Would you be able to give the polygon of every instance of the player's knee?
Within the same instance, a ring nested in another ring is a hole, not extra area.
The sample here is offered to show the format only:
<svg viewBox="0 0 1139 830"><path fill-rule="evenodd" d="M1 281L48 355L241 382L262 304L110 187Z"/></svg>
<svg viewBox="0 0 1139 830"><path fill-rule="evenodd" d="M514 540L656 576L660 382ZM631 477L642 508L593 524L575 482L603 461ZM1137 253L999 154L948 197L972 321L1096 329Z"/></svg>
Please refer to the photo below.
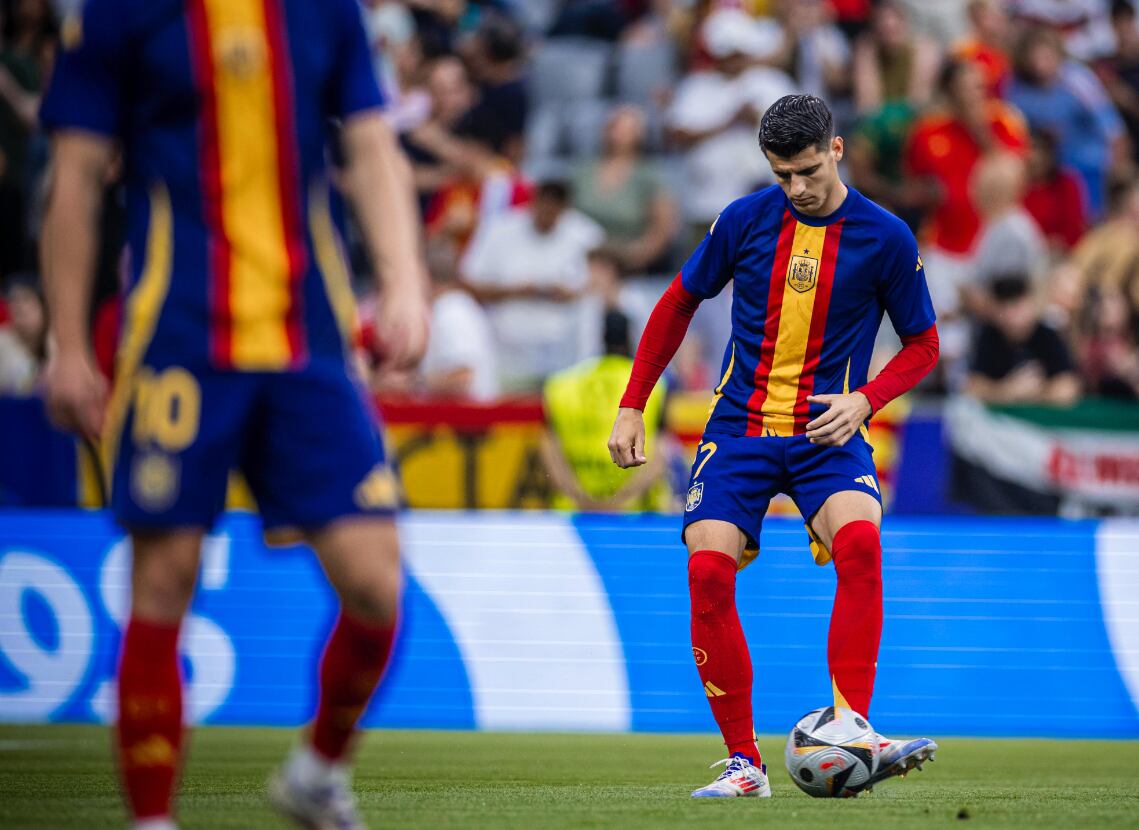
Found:
<svg viewBox="0 0 1139 830"><path fill-rule="evenodd" d="M697 551L689 557L689 584L694 614L713 613L722 602L729 601L734 597L736 568L735 562L727 555L716 551Z"/></svg>
<svg viewBox="0 0 1139 830"><path fill-rule="evenodd" d="M832 552L837 576L839 581L845 584L856 584L880 589L882 582L882 568L880 531L874 523L867 521L856 521L843 526L835 536Z"/></svg>
<svg viewBox="0 0 1139 830"><path fill-rule="evenodd" d="M366 574L362 574L338 587L339 598L344 611L359 619L381 623L387 623L394 619L398 612L402 586L402 575L397 561L390 567L370 568Z"/></svg>
<svg viewBox="0 0 1139 830"><path fill-rule="evenodd" d="M132 588L132 612L137 616L152 620L176 621L182 618L191 602L197 578L197 567L181 565L175 562L165 562L151 561L147 566L136 570Z"/></svg>

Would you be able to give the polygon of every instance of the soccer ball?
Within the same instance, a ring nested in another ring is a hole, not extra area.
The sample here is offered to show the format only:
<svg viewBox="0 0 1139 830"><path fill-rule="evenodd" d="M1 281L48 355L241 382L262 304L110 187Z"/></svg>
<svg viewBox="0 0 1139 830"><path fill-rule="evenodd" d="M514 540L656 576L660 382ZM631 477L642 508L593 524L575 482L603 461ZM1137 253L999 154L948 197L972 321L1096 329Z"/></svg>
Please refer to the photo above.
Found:
<svg viewBox="0 0 1139 830"><path fill-rule="evenodd" d="M854 788L867 782L877 769L879 748L876 732L866 719L850 709L832 706L814 710L801 718L790 733L785 751L785 762L791 778L800 789L814 797L846 797L856 795Z"/></svg>

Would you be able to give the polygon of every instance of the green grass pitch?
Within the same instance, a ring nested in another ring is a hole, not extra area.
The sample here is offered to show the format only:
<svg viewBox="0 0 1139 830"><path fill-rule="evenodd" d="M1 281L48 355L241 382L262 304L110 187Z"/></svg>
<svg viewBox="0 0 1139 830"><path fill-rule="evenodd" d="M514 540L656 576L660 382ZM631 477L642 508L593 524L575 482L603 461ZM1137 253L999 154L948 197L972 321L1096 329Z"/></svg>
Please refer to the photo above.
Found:
<svg viewBox="0 0 1139 830"><path fill-rule="evenodd" d="M855 800L814 800L799 792L788 779L782 763L782 739L772 736L759 742L771 765L773 799L690 800L687 793L714 777L706 765L722 756L722 747L713 736L481 734L463 732L378 731L367 734L355 780L363 812L372 828L453 828L497 830L544 830L548 828L615 828L622 830L673 828L891 828L1139 828L1139 742L945 739L936 763ZM106 729L88 726L0 726L0 828L67 830L126 826L109 759L110 740ZM269 771L290 745L295 733L287 730L213 727L194 730L180 804L181 826L187 830L284 828L265 808L262 787Z"/></svg>

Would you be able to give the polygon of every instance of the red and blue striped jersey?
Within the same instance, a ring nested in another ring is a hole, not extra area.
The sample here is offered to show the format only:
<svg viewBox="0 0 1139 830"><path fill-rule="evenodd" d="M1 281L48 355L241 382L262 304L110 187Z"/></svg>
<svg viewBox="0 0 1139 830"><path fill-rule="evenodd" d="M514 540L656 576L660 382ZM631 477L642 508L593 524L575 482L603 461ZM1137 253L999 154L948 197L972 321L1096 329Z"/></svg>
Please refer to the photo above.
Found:
<svg viewBox="0 0 1139 830"><path fill-rule="evenodd" d="M42 108L42 120L50 130L81 130L116 139L122 144L128 205L129 291L120 350L134 349L134 360L227 370L283 371L323 358L342 359L355 312L347 273L330 210L326 155L331 121L383 105L356 0L87 0L81 20L64 25L64 46Z"/></svg>
<svg viewBox="0 0 1139 830"><path fill-rule="evenodd" d="M865 384L875 339L885 312L901 336L923 332L934 324L935 317L916 240L902 221L851 188L841 206L828 217L815 217L798 214L777 185L732 202L722 213L680 272L684 288L699 298L711 298L733 280L732 330L705 433L735 436L786 436L804 434L807 422L825 410L825 406L808 404L808 395L846 392Z"/></svg>

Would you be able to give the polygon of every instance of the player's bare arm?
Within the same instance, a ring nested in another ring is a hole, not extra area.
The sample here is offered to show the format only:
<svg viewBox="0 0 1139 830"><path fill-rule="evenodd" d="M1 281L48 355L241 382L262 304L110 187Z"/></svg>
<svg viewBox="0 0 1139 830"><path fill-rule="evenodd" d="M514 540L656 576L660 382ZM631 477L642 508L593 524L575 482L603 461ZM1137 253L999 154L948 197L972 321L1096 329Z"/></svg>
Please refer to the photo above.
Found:
<svg viewBox="0 0 1139 830"><path fill-rule="evenodd" d="M807 436L811 443L827 446L843 446L859 429L872 414L872 410L869 400L862 392L856 391L845 394L832 394L810 395L807 399L808 403L822 404L828 407L826 411L807 424Z"/></svg>
<svg viewBox="0 0 1139 830"><path fill-rule="evenodd" d="M618 412L608 444L610 454L615 464L622 468L638 467L646 463L648 459L645 453L645 428L642 411L631 407L621 407Z"/></svg>
<svg viewBox="0 0 1139 830"><path fill-rule="evenodd" d="M98 223L105 180L116 152L112 141L90 133L66 130L54 136L47 206L41 240L41 258L47 305L51 309L48 365L45 372L45 396L49 415L56 425L92 440L102 431L106 384L96 367L90 352L88 323L91 289L98 244Z"/></svg>
<svg viewBox="0 0 1139 830"><path fill-rule="evenodd" d="M381 309L377 322L380 338L387 351L387 364L396 369L409 368L419 362L426 348L429 316L426 294L426 270L421 257L418 222L410 167L391 129L375 110L350 117L343 128L343 143L348 162L345 180L348 197L354 209L376 272L382 295Z"/></svg>

